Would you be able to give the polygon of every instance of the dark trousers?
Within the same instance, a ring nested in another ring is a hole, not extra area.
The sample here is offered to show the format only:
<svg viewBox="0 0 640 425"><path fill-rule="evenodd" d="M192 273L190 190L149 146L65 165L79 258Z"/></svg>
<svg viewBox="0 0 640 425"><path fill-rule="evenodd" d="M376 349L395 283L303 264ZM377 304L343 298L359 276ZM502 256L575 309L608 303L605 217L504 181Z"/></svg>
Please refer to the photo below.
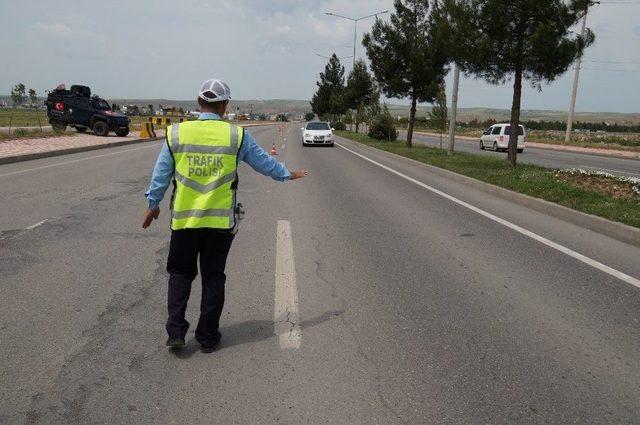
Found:
<svg viewBox="0 0 640 425"><path fill-rule="evenodd" d="M202 297L200 307L200 317L195 333L196 340L203 346L213 345L220 339L219 322L225 300L225 269L226 261L234 235L228 232L214 229L204 228L200 229L172 230L167 270L170 275L168 286L168 319L165 327L170 338L184 338L190 325L185 319L185 313L191 290L191 285L198 273L197 262L199 255L202 284Z"/></svg>

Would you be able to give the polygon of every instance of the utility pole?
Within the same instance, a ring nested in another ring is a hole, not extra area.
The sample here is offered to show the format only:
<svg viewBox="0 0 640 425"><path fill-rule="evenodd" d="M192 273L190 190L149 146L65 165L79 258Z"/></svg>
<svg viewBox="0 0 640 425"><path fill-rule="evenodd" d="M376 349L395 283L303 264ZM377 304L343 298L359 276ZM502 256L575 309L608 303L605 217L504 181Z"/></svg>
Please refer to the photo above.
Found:
<svg viewBox="0 0 640 425"><path fill-rule="evenodd" d="M573 83L570 103L569 108L565 138L565 143L570 143L571 139L572 126L574 117L576 98L582 58L582 54L580 54L577 59L575 69L574 79ZM581 38L584 38L586 29L586 22L587 18L588 6L585 10L582 22L581 33Z"/></svg>
<svg viewBox="0 0 640 425"><path fill-rule="evenodd" d="M456 121L457 113L458 93L460 70L457 64L454 64L454 73L453 88L451 100L451 116L449 128L449 139L448 154L452 155L454 151Z"/></svg>

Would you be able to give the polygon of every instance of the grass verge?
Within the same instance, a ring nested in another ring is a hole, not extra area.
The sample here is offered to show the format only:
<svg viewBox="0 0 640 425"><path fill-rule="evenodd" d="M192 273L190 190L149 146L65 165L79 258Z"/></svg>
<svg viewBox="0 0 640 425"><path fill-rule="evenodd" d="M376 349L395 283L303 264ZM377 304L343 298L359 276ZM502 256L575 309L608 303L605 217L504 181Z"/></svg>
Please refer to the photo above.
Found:
<svg viewBox="0 0 640 425"><path fill-rule="evenodd" d="M409 150L402 141L390 142L374 140L365 135L346 131L335 131L337 135L366 145L451 171L517 192L549 201L583 212L640 228L640 196L633 199L616 197L614 193L609 194L586 188L575 182L565 181L557 176L557 170L526 164L519 164L513 172L504 159L458 152L449 157L445 150L421 146L415 146Z"/></svg>
<svg viewBox="0 0 640 425"><path fill-rule="evenodd" d="M67 131L62 133L51 130L45 130L41 131L38 129L31 129L17 128L10 133L6 132L0 132L0 142L19 139L49 138L53 137L68 136L73 136L77 134L76 132Z"/></svg>
<svg viewBox="0 0 640 425"><path fill-rule="evenodd" d="M634 133L609 133L604 135L600 135L595 133L580 133L572 135L572 141L568 144L564 142L564 133L555 131L528 130L527 137L527 142L539 143L552 145L569 146L633 152L640 152L640 134ZM470 137L479 140L484 130L475 128L462 128L456 130L456 136ZM440 132L436 129L422 127L416 127L414 131L426 132L436 135ZM397 130L407 130L398 126ZM443 137L447 137L446 130Z"/></svg>

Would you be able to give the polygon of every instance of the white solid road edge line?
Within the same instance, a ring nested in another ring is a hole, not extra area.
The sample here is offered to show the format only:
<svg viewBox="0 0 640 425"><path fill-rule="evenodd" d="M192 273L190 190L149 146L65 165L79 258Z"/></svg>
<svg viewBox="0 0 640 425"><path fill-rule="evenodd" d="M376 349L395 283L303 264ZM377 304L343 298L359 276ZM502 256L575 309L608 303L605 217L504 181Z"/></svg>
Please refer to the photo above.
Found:
<svg viewBox="0 0 640 425"><path fill-rule="evenodd" d="M617 270L550 240L510 222L441 191L367 157L336 142L336 145L349 152L384 169L405 179L417 185L481 215L535 240L599 270L634 286L640 288L640 280Z"/></svg>
<svg viewBox="0 0 640 425"><path fill-rule="evenodd" d="M290 222L285 220L279 220L277 224L277 242L275 282L274 325L274 332L279 338L279 344L282 349L296 349L300 347L301 341L301 330L299 322L298 303L294 257L293 258L292 236Z"/></svg>

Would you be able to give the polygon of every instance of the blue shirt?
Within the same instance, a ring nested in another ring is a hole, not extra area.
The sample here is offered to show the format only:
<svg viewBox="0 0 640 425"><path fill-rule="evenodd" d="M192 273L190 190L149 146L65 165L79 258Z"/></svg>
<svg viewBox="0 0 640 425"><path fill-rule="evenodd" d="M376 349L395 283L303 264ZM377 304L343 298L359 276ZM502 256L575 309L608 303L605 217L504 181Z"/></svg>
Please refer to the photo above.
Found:
<svg viewBox="0 0 640 425"><path fill-rule="evenodd" d="M243 161L250 165L254 170L266 176L269 176L278 181L286 181L292 176L285 166L277 161L263 149L259 146L253 137L248 131L244 130L243 140L241 146L238 157L238 161ZM149 208L153 209L157 208L172 180L175 168L174 160L168 147L167 143L164 143L156 162L153 172L149 189L145 194L149 202ZM198 120L221 120L220 116L214 113L201 113Z"/></svg>

